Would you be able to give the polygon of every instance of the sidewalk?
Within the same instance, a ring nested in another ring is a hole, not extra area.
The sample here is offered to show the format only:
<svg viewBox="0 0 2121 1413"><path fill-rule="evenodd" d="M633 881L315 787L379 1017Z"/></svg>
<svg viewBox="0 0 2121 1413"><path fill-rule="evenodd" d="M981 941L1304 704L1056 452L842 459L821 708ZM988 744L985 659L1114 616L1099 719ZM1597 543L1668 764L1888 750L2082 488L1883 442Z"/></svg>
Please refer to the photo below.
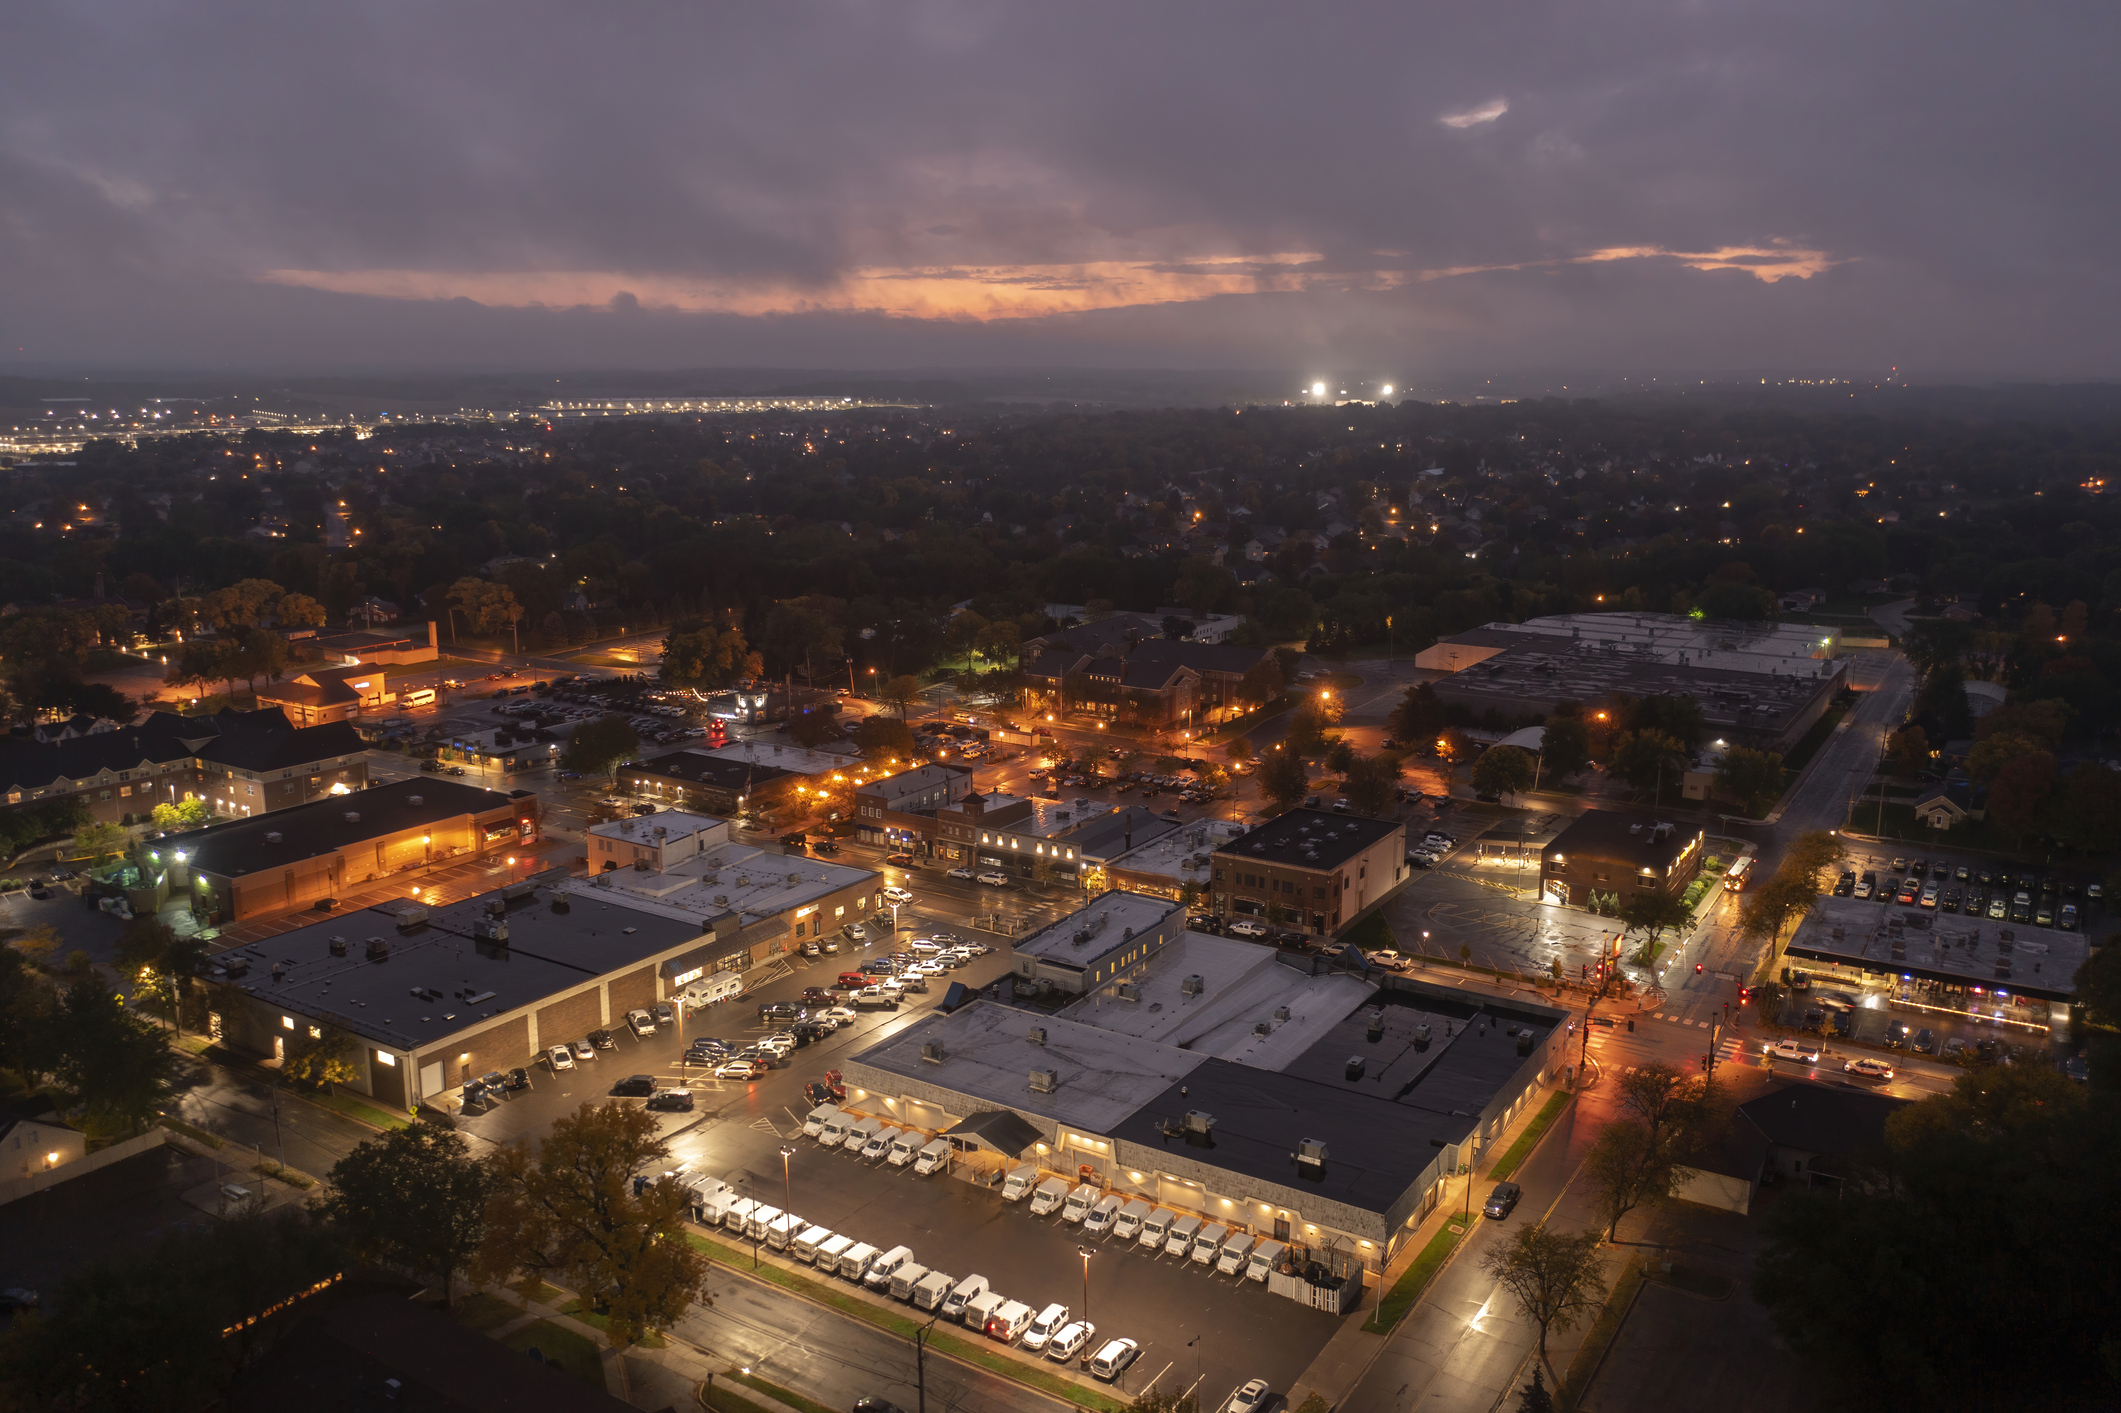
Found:
<svg viewBox="0 0 2121 1413"><path fill-rule="evenodd" d="M1352 1395L1390 1340L1400 1336L1422 1308L1419 1299L1390 1334L1378 1335L1362 1328L1378 1303L1451 1219L1478 1209L1473 1200L1480 1185L1554 1094L1572 1093L1566 1089L1542 1088L1483 1154L1463 1186L1447 1185L1445 1197L1457 1196L1457 1203L1442 1200L1400 1246L1376 1285L1290 1389L1286 1405L1293 1410L1314 1394L1322 1398L1329 1408L1338 1407ZM1474 1231L1472 1227L1431 1275L1422 1297L1464 1252ZM1529 1152L1516 1165L1519 1170L1531 1156ZM1547 1134L1561 1127L1558 1118Z"/></svg>

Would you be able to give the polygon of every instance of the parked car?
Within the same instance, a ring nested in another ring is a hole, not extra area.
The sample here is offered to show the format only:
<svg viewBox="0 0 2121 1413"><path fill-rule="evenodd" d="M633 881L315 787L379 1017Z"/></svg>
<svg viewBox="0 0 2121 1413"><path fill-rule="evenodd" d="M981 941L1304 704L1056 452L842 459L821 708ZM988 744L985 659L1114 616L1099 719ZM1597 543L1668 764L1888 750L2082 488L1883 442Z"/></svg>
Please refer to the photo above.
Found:
<svg viewBox="0 0 2121 1413"><path fill-rule="evenodd" d="M740 1059L725 1062L716 1068L714 1074L716 1079L751 1081L758 1079L768 1072L769 1067L758 1059Z"/></svg>
<svg viewBox="0 0 2121 1413"><path fill-rule="evenodd" d="M1117 1338L1104 1344L1091 1359L1089 1369L1093 1376L1108 1382L1115 1380L1140 1356L1142 1346L1130 1338Z"/></svg>
<svg viewBox="0 0 2121 1413"><path fill-rule="evenodd" d="M530 1080L527 1070L522 1067L515 1067L507 1071L504 1081L505 1088L512 1090L527 1090L530 1086Z"/></svg>
<svg viewBox="0 0 2121 1413"><path fill-rule="evenodd" d="M975 876L975 870L966 866L957 866L946 871L948 877L964 881L972 881Z"/></svg>
<svg viewBox="0 0 2121 1413"><path fill-rule="evenodd" d="M638 1037L645 1037L656 1033L656 1024L653 1016L646 1009L636 1009L628 1012L625 1018L627 1023Z"/></svg>
<svg viewBox="0 0 2121 1413"><path fill-rule="evenodd" d="M1074 1358L1088 1343L1095 1333L1095 1325L1086 1320L1069 1323L1053 1335L1046 1348L1047 1357L1057 1362L1065 1362Z"/></svg>
<svg viewBox="0 0 2121 1413"><path fill-rule="evenodd" d="M618 1081L609 1092L615 1097L649 1097L655 1093L656 1087L653 1075L632 1075Z"/></svg>
<svg viewBox="0 0 2121 1413"><path fill-rule="evenodd" d="M646 1107L652 1110L672 1112L691 1112L694 1107L694 1097L692 1091L681 1088L661 1089L650 1097Z"/></svg>
<svg viewBox="0 0 2121 1413"><path fill-rule="evenodd" d="M595 1058L595 1051L588 1039L573 1041L575 1057L579 1060L589 1060Z"/></svg>
<svg viewBox="0 0 2121 1413"><path fill-rule="evenodd" d="M568 1046L563 1044L550 1047L547 1060L554 1071L567 1070L574 1068L574 1058Z"/></svg>
<svg viewBox="0 0 2121 1413"><path fill-rule="evenodd" d="M1255 1378L1247 1382L1234 1392L1223 1407L1222 1413L1257 1413L1267 1405L1270 1386L1266 1380Z"/></svg>
<svg viewBox="0 0 2121 1413"><path fill-rule="evenodd" d="M587 1038L590 1044L599 1050L607 1050L614 1049L616 1045L615 1036L608 1030L600 1027L589 1032Z"/></svg>
<svg viewBox="0 0 2121 1413"><path fill-rule="evenodd" d="M1231 935L1241 938L1255 939L1266 937L1268 930L1263 924L1244 917L1239 917L1230 921L1227 929Z"/></svg>
<svg viewBox="0 0 2121 1413"><path fill-rule="evenodd" d="M913 902L913 896L909 890L896 885L888 885L881 892L887 902L898 904L902 906Z"/></svg>
<svg viewBox="0 0 2121 1413"><path fill-rule="evenodd" d="M1501 1182L1495 1186L1483 1207L1485 1217L1499 1220L1509 1215L1521 1197L1521 1187L1513 1182Z"/></svg>
<svg viewBox="0 0 2121 1413"><path fill-rule="evenodd" d="M1894 1069L1885 1062L1867 1057L1861 1057L1844 1063L1844 1072L1856 1078L1887 1081L1894 1077Z"/></svg>

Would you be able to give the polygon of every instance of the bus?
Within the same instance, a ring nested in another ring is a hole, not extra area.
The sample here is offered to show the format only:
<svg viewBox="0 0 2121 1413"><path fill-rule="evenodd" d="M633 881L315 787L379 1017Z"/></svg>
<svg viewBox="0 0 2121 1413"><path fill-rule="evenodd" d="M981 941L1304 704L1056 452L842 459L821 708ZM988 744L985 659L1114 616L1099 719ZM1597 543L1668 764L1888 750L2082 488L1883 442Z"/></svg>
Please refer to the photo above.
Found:
<svg viewBox="0 0 2121 1413"><path fill-rule="evenodd" d="M1726 891L1732 893L1744 892L1753 861L1753 855L1743 855L1734 860L1723 875L1723 886Z"/></svg>

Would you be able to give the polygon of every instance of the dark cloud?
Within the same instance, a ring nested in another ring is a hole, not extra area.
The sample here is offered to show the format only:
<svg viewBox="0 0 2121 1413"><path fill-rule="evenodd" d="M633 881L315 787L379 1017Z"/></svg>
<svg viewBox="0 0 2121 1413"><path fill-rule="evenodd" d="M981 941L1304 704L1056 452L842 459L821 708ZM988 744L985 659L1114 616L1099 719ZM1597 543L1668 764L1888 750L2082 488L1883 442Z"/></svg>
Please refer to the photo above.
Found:
<svg viewBox="0 0 2121 1413"><path fill-rule="evenodd" d="M859 4L770 7L97 4L17 8L0 62L0 358L23 364L354 367L748 363L922 365L989 360L1187 365L1603 366L1845 368L1893 363L1920 374L2114 376L2116 182L2107 150L2121 103L2107 72L2121 29L2111 8L1932 4L1672 3L1322 6Z"/></svg>

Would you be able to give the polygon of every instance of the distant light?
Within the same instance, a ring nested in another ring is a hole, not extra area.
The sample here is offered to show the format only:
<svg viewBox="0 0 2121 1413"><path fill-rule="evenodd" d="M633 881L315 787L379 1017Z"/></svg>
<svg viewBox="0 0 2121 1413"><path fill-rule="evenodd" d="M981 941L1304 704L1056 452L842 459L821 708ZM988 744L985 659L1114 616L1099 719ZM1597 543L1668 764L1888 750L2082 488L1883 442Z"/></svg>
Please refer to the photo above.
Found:
<svg viewBox="0 0 2121 1413"><path fill-rule="evenodd" d="M1317 382L1312 385L1311 392L1313 396L1324 396L1326 389L1326 385L1322 382Z"/></svg>
<svg viewBox="0 0 2121 1413"><path fill-rule="evenodd" d="M1387 384L1382 386L1381 391L1381 395L1389 397L1393 395L1394 389L1392 385Z"/></svg>

